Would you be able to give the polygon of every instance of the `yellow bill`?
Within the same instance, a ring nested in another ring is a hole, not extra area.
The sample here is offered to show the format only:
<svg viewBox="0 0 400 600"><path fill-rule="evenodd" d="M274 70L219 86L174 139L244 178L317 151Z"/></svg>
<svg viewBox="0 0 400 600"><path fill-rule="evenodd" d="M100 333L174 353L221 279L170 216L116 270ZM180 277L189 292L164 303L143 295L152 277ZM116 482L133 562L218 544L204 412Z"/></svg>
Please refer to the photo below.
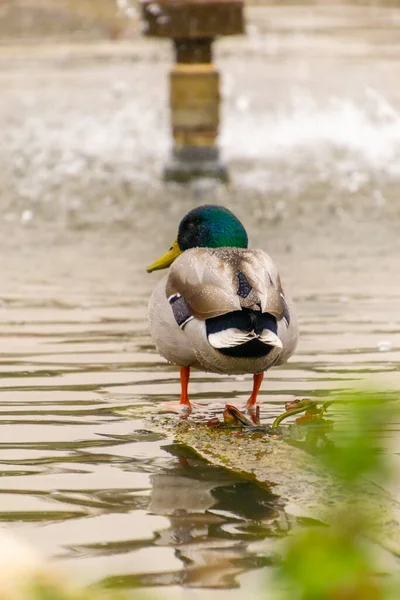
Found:
<svg viewBox="0 0 400 600"><path fill-rule="evenodd" d="M173 244L169 250L165 254L150 265L146 269L148 273L169 267L173 262L181 253L177 240L175 240Z"/></svg>

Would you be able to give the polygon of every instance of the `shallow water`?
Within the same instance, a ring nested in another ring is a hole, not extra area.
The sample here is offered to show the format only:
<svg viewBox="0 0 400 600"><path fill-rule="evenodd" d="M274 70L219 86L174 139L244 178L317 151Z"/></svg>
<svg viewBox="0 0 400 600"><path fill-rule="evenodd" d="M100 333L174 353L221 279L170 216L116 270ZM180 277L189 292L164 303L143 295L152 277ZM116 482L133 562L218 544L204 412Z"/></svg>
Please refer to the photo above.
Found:
<svg viewBox="0 0 400 600"><path fill-rule="evenodd" d="M35 59L33 67L19 58L14 69L1 72L1 116L4 143L1 148L0 333L0 516L47 555L56 558L85 582L103 581L112 586L166 587L175 598L187 587L222 590L245 584L247 598L256 580L255 569L266 578L274 540L290 527L277 498L260 486L200 461L150 429L145 415L162 409L162 403L179 396L178 373L155 353L146 329L146 302L158 276L145 274L145 266L171 244L181 214L199 202L221 202L236 211L246 224L253 245L267 249L278 263L296 301L301 331L300 347L288 365L267 374L260 396L262 421L267 422L280 412L285 402L298 398L328 397L339 390L375 385L390 393L399 390L400 322L398 155L400 98L393 84L400 60L386 51L350 58L337 43L328 56L315 55L313 42L329 49L332 36L318 31L301 38L303 56L298 56L299 35L281 32L277 24L273 55L269 37L253 29L247 46L221 45L221 66L225 74L226 114L222 136L224 155L231 162L232 184L226 189L206 181L184 189L171 185L164 189L157 178L168 144L160 89L169 61L146 50L140 61L82 62ZM242 405L250 392L250 379L193 373L190 398L219 414L225 401ZM362 49L376 49L376 35L358 28ZM399 435L396 426L390 441L395 465L398 469ZM243 595L243 587L228 594ZM395 483L391 491L400 497Z"/></svg>

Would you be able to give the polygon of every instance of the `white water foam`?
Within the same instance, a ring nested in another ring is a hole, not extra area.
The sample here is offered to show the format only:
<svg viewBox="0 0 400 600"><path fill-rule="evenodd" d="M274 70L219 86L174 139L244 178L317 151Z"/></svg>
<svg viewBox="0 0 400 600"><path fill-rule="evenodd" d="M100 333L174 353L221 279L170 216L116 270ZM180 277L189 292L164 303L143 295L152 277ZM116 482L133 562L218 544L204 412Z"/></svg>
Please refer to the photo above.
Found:
<svg viewBox="0 0 400 600"><path fill-rule="evenodd" d="M333 97L325 107L317 103L310 93L298 91L293 97L292 105L288 110L262 114L253 112L250 105L246 112L237 111L227 115L221 142L225 155L229 160L268 161L283 160L294 167L311 161L320 166L325 165L327 159L335 158L335 172L340 171L344 173L358 168L372 170L394 179L400 178L400 113L382 94L371 88L366 88L364 103L361 105L348 98Z"/></svg>

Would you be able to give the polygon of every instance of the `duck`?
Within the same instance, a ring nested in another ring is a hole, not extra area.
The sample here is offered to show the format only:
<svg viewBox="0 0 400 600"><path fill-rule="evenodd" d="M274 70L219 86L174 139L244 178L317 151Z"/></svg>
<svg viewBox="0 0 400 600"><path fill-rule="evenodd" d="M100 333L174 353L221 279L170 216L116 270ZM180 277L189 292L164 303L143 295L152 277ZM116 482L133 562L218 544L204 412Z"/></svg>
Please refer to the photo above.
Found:
<svg viewBox="0 0 400 600"><path fill-rule="evenodd" d="M179 404L182 409L192 411L188 391L191 368L207 372L234 375L253 374L253 387L246 406L249 411L256 411L258 394L266 371L272 367L284 364L294 352L298 341L298 327L293 301L284 291L277 266L264 250L248 248L248 235L241 221L228 209L219 205L206 204L190 210L181 220L176 239L166 253L146 268L148 273L168 268L166 275L159 280L150 298L148 309L148 320L150 335L160 355L169 362L180 367L181 390Z"/></svg>

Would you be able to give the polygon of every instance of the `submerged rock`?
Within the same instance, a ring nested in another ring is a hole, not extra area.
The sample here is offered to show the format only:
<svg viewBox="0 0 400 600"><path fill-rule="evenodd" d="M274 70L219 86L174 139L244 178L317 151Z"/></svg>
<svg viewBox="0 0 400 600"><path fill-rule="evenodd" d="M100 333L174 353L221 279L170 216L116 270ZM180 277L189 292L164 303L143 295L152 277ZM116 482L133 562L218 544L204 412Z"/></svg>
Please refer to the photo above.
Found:
<svg viewBox="0 0 400 600"><path fill-rule="evenodd" d="M396 556L400 557L400 524L394 515L399 514L400 504L388 492L372 481L364 480L359 485L358 493L353 497L347 492L345 483L334 476L320 463L316 456L299 447L305 441L301 429L294 426L287 426L278 433L254 432L238 429L211 428L206 425L157 416L152 418L152 428L173 437L175 442L183 444L214 465L223 467L255 480L268 488L281 499L287 513L296 515L301 514L329 524L329 510L352 507L356 510L360 503L373 517L368 536Z"/></svg>

